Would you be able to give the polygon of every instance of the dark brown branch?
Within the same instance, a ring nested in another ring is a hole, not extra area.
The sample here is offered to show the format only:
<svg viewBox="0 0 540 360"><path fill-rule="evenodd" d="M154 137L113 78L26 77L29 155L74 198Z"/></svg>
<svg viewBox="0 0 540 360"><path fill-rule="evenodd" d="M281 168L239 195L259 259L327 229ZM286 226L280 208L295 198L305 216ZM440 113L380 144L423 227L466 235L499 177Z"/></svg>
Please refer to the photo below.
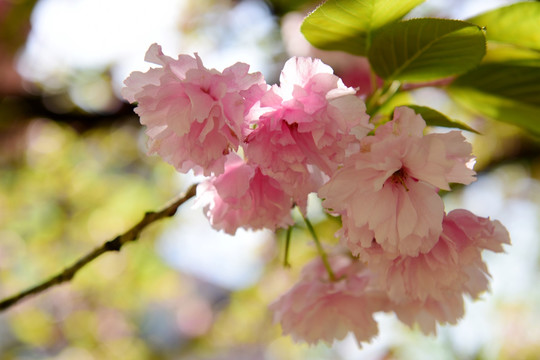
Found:
<svg viewBox="0 0 540 360"><path fill-rule="evenodd" d="M194 196L196 192L196 183L188 189L184 196L180 198L162 210L157 212L146 212L143 219L126 232L113 239L106 242L101 246L95 249L58 274L43 282L20 293L0 301L0 312L9 308L22 300L45 291L51 287L71 280L79 270L98 257L103 254L110 251L120 251L123 245L129 242L137 240L142 230L152 223L164 218L173 216L176 212L179 206Z"/></svg>

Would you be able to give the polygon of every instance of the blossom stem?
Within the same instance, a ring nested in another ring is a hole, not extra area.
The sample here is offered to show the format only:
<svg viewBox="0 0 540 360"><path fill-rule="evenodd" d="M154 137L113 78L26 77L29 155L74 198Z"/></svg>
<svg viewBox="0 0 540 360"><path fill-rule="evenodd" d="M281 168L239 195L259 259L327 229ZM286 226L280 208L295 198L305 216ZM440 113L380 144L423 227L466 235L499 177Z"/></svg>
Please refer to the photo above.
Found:
<svg viewBox="0 0 540 360"><path fill-rule="evenodd" d="M289 259L289 250L291 237L293 226L289 226L286 233L285 247L284 260L284 267L288 267L287 268L291 266L288 259Z"/></svg>
<svg viewBox="0 0 540 360"><path fill-rule="evenodd" d="M371 116L375 115L380 109L383 106L396 95L399 91L401 87L401 83L398 81L388 81L390 82L385 82L382 88L377 89L367 101L366 104L366 112Z"/></svg>
<svg viewBox="0 0 540 360"><path fill-rule="evenodd" d="M391 82L386 90L383 94L380 99L381 106L382 106L391 100L401 89L402 84L398 81L394 81L392 82Z"/></svg>
<svg viewBox="0 0 540 360"><path fill-rule="evenodd" d="M383 90L379 88L374 91L366 100L366 113L370 115L371 116L375 115L374 114L373 110L377 108L377 103L381 95L382 91Z"/></svg>
<svg viewBox="0 0 540 360"><path fill-rule="evenodd" d="M328 260L327 255L323 248L313 227L310 221L302 214L302 216L304 220L309 231L313 238L322 261L328 273L330 281L336 281L336 278L332 270Z"/></svg>

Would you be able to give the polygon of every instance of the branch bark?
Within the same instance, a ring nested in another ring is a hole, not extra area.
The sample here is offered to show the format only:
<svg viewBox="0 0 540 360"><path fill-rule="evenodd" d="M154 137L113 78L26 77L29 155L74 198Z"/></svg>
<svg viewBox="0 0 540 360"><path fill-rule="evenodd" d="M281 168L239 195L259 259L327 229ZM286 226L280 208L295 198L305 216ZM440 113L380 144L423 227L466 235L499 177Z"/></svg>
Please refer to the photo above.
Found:
<svg viewBox="0 0 540 360"><path fill-rule="evenodd" d="M119 251L126 243L137 240L142 230L152 223L164 218L173 216L176 212L179 206L191 198L195 196L197 184L193 184L184 195L163 209L157 212L146 212L143 218L129 230L113 239L106 242L78 260L72 265L68 267L61 272L45 281L17 294L0 301L0 312L4 311L23 300L30 297L38 294L56 285L69 281L85 266L106 252L115 251Z"/></svg>

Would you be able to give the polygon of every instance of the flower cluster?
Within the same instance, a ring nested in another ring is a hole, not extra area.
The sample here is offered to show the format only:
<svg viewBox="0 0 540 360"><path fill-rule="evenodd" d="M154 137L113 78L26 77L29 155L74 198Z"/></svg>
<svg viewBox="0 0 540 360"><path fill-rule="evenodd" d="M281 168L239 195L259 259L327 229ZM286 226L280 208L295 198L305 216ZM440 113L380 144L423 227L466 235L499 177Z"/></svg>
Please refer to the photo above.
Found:
<svg viewBox="0 0 540 360"><path fill-rule="evenodd" d="M499 222L479 217L465 210L455 210L446 214L439 190L450 190L450 183L470 184L474 179L472 148L459 131L437 134L425 134L426 122L409 107L395 108L393 119L375 128L356 90L345 86L328 65L312 58L291 58L283 67L279 85L268 86L260 73L249 73L249 65L238 63L221 72L205 68L198 56L180 55L176 60L164 55L155 43L148 51L146 59L160 66L145 73L135 72L125 81L124 98L137 104L136 110L147 129L150 153L157 153L182 173L191 170L209 177L197 187L197 199L213 227L232 234L238 229L284 228L292 225L291 208L297 205L304 213L309 193L316 192L328 213L341 217L339 255L317 259L305 267L300 282L270 306L285 332L309 343L341 339L351 331L359 342L367 341L377 334L377 327L372 315L379 311L394 311L400 320L411 326L417 322L426 333L435 332L436 323L455 323L463 314L463 296L477 297L488 288L488 272L481 256L482 249L503 252L502 245L510 243L507 231Z"/></svg>
<svg viewBox="0 0 540 360"><path fill-rule="evenodd" d="M320 340L331 342L335 339L343 339L349 332L353 333L359 343L369 339L377 334L377 325L373 317L374 312L385 311L389 308L389 302L384 291L376 287L375 274L368 269L360 262L345 256L335 255L330 260L330 264L339 281L331 281L321 260L317 259L308 264L303 270L301 279L292 289L271 305L271 309L275 312L275 319L281 322L284 333L289 334L296 340L302 340L312 344Z"/></svg>
<svg viewBox="0 0 540 360"><path fill-rule="evenodd" d="M252 97L265 90L266 86L261 73L248 74L249 65L238 63L226 69L222 72L206 69L198 56L181 55L175 60L163 54L160 46L154 43L147 52L145 60L162 66L150 70L146 73L134 72L126 80L123 95L128 101L139 103L135 111L140 117L142 124L147 126L149 139L149 153L157 153L179 171L184 173L193 169L206 175L224 173L225 154L238 149L247 125L244 119Z"/></svg>

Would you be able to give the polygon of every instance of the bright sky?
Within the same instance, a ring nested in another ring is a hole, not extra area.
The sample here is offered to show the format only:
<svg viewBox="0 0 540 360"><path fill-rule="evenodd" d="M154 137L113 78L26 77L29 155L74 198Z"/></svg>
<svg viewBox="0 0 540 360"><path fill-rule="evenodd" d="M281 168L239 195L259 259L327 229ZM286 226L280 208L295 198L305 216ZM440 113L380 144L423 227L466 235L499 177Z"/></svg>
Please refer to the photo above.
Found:
<svg viewBox="0 0 540 360"><path fill-rule="evenodd" d="M203 31L193 37L182 37L180 27L183 21L182 16L191 4L188 0L90 0L39 0L32 17L32 29L25 49L21 55L19 69L22 74L29 79L42 81L52 76L60 76L68 69L98 69L114 63L113 74L115 86L120 87L123 80L133 70L147 70L150 65L144 62L144 55L149 46L155 42L162 45L164 52L174 58L180 52L186 53L199 52L206 66L222 69L239 61L249 63L254 71L265 71L272 62L258 48L257 43L265 39L276 26L267 9L260 2L250 1L240 3L227 16L223 15L220 19L229 27L212 31Z"/></svg>

